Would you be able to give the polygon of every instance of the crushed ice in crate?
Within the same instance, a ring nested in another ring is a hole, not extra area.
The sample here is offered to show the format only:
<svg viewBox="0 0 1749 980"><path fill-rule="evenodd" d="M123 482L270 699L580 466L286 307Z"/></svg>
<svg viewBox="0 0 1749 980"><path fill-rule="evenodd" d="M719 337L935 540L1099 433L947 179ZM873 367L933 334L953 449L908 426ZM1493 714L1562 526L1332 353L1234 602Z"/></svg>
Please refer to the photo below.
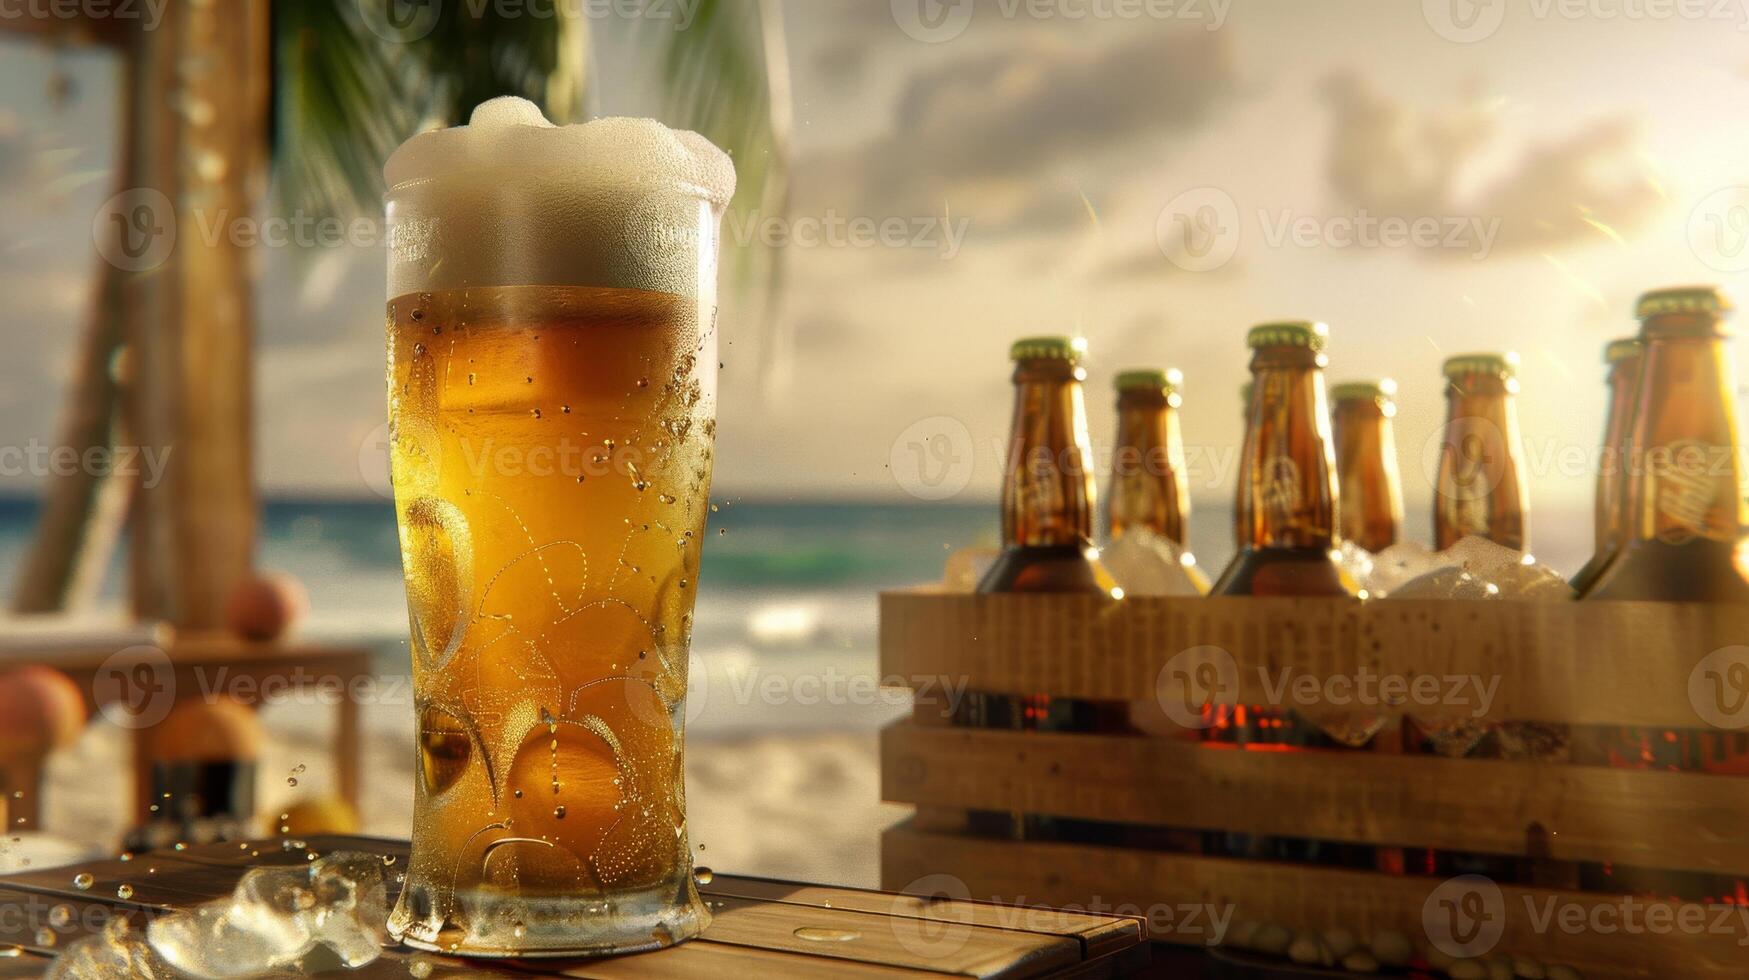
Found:
<svg viewBox="0 0 1749 980"><path fill-rule="evenodd" d="M1100 551L1100 561L1128 596L1200 596L1208 590L1206 580L1196 567L1194 559L1170 540L1143 529L1131 530Z"/></svg>
<svg viewBox="0 0 1749 980"><path fill-rule="evenodd" d="M210 980L259 976L315 959L352 969L371 963L379 956L386 934L387 909L381 856L357 853L335 853L298 868L256 868L246 873L230 896L153 920L145 932L150 952L178 971L156 975L183 975ZM71 973L64 976L83 979L87 974Z"/></svg>
<svg viewBox="0 0 1749 980"><path fill-rule="evenodd" d="M1431 558L1443 564L1389 590L1391 598L1434 598L1453 599L1563 601L1575 597L1571 587L1554 570L1538 562L1532 556L1477 536L1468 536ZM1415 715L1414 720L1430 740L1437 754L1458 758L1470 754L1493 732L1496 752L1504 758L1555 762L1569 757L1569 732L1565 726L1519 721L1493 722L1458 716L1439 717Z"/></svg>
<svg viewBox="0 0 1749 980"><path fill-rule="evenodd" d="M1477 536L1465 537L1443 552L1417 555L1408 550L1389 570L1375 571L1376 588L1371 593L1397 598L1564 600L1575 597L1571 588L1559 574L1530 555ZM1382 559L1403 545L1398 545L1378 556Z"/></svg>
<svg viewBox="0 0 1749 980"><path fill-rule="evenodd" d="M1390 546L1370 556L1370 568L1365 577L1357 579L1371 598L1386 597L1411 580L1438 569L1444 565L1443 560L1433 552L1418 543L1405 541Z"/></svg>
<svg viewBox="0 0 1749 980"><path fill-rule="evenodd" d="M1375 563L1373 554L1352 541L1345 540L1340 543L1338 562L1351 581L1361 586L1364 591L1367 584L1372 577ZM1367 592L1368 598L1372 594Z"/></svg>

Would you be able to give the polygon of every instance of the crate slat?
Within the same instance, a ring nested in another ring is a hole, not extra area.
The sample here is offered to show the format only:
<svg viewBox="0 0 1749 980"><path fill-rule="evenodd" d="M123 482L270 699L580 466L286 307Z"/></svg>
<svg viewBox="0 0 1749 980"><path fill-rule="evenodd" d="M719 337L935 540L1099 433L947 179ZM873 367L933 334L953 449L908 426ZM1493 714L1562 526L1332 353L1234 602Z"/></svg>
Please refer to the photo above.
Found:
<svg viewBox="0 0 1749 980"><path fill-rule="evenodd" d="M882 793L887 801L935 807L1017 811L1107 821L1289 836L1749 875L1749 779L1707 775L1339 751L1266 752L1162 738L1032 733L921 727L902 721L884 730L881 743ZM1528 847L1536 823L1547 831L1535 854Z"/></svg>
<svg viewBox="0 0 1749 980"><path fill-rule="evenodd" d="M1749 642L1749 607L1686 603L1391 600L1368 602L1322 599L1133 597L1117 603L1070 595L976 595L904 590L880 596L882 674L970 682L971 689L1101 700L1152 700L1161 670L1173 655L1197 645L1225 648L1239 663L1240 701L1269 702L1258 668L1275 672L1288 668L1317 677L1352 676L1363 667L1377 674L1498 677L1499 682L1490 717L1582 724L1704 728L1689 699L1688 678L1698 661L1721 647Z"/></svg>
<svg viewBox="0 0 1749 980"><path fill-rule="evenodd" d="M883 842L883 888L902 892L916 879L946 874L961 879L977 900L1112 910L1127 905L1143 910L1162 910L1149 925L1155 940L1196 945L1211 941L1210 916L1202 913L1192 922L1181 910L1191 906L1231 911L1231 922L1245 919L1278 922L1292 929L1348 928L1363 936L1389 928L1420 942L1425 935L1421 910L1442 879L1071 844L1002 841L917 831L904 824L886 831ZM1543 910L1548 901L1579 908L1589 916L1600 906L1619 904L1621 899L1578 892L1547 891L1501 886L1505 931L1494 951L1573 965L1589 977L1634 978L1690 977L1711 980L1741 977L1746 960L1742 928L1693 934L1665 932L1567 932L1554 927L1539 930L1530 909ZM1164 910L1185 929L1173 929Z"/></svg>

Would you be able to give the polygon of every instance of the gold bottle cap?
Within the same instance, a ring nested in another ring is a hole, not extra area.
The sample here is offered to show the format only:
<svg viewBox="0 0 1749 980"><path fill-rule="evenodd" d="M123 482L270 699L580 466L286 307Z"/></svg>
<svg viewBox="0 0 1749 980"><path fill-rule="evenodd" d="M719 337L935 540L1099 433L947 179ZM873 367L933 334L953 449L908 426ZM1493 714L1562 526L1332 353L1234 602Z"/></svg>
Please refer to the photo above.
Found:
<svg viewBox="0 0 1749 980"><path fill-rule="evenodd" d="M1712 286L1691 286L1666 288L1650 291L1641 296L1637 304L1637 319L1644 320L1663 315L1682 314L1723 315L1735 309L1730 299L1720 288Z"/></svg>
<svg viewBox="0 0 1749 980"><path fill-rule="evenodd" d="M1083 339L1063 336L1042 336L1017 340L1011 347L1010 356L1012 360L1065 360L1071 363L1078 363L1086 350L1086 343Z"/></svg>
<svg viewBox="0 0 1749 980"><path fill-rule="evenodd" d="M1604 360L1606 365L1613 365L1638 356L1642 353L1642 343L1636 338L1624 338L1611 341L1606 346L1604 353Z"/></svg>
<svg viewBox="0 0 1749 980"><path fill-rule="evenodd" d="M1252 349L1281 346L1307 347L1316 352L1323 352L1328 340L1328 326L1322 323L1307 321L1286 321L1262 324L1252 328L1247 334L1247 344Z"/></svg>
<svg viewBox="0 0 1749 980"><path fill-rule="evenodd" d="M1520 357L1514 352L1499 353L1474 353L1452 356L1445 361L1443 369L1444 376L1450 380L1472 375L1493 376L1509 379L1516 377Z"/></svg>
<svg viewBox="0 0 1749 980"><path fill-rule="evenodd" d="M1176 369L1168 371L1155 369L1138 369L1120 372L1115 378L1114 387L1120 393L1131 391L1162 391L1169 396L1177 393L1183 377Z"/></svg>
<svg viewBox="0 0 1749 980"><path fill-rule="evenodd" d="M1333 402L1354 401L1375 401L1394 398L1396 391L1396 383L1390 379L1382 379L1376 382L1364 381L1343 382L1333 385L1330 390L1330 397Z"/></svg>

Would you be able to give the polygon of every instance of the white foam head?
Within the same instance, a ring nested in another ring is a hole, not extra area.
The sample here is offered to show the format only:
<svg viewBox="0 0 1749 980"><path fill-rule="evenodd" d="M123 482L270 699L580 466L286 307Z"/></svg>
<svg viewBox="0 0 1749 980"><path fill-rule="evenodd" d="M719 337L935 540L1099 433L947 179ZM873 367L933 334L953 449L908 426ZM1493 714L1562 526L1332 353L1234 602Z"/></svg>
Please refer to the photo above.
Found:
<svg viewBox="0 0 1749 980"><path fill-rule="evenodd" d="M442 289L516 285L599 286L643 289L714 299L718 223L736 184L729 157L699 134L670 129L650 119L611 118L556 128L527 100L505 96L479 105L466 126L424 133L407 140L385 166L390 249L389 297Z"/></svg>

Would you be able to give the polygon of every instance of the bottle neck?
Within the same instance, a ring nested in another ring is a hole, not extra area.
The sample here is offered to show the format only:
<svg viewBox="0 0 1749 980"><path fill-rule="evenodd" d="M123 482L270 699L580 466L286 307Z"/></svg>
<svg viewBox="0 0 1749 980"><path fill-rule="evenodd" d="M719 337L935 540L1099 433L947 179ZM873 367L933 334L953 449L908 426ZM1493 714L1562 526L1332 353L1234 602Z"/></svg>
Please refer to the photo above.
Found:
<svg viewBox="0 0 1749 980"><path fill-rule="evenodd" d="M1188 516L1188 488L1180 424L1176 408L1162 391L1125 393L1118 399L1118 439L1110 488L1110 536L1115 540L1131 529L1147 530L1183 546Z"/></svg>
<svg viewBox="0 0 1749 980"><path fill-rule="evenodd" d="M1642 363L1642 357L1632 355L1611 365L1608 384L1609 404L1595 497L1595 541L1599 552L1620 544L1626 528L1624 462L1629 452L1635 411L1635 392Z"/></svg>
<svg viewBox="0 0 1749 980"><path fill-rule="evenodd" d="M1009 455L1003 489L1003 537L1006 547L1049 547L1082 546L1091 542L1095 493L1089 462L1091 454L1080 369L1064 361L1021 361L1015 372L1016 395Z"/></svg>
<svg viewBox="0 0 1749 980"><path fill-rule="evenodd" d="M1252 363L1255 390L1241 465L1238 534L1241 548L1334 548L1336 543L1336 486L1325 389L1319 356L1307 348L1264 348L1257 351Z"/></svg>
<svg viewBox="0 0 1749 980"><path fill-rule="evenodd" d="M1528 485L1523 480L1519 446L1520 438L1514 401L1515 383L1493 375L1468 375L1448 380L1448 413L1436 484L1435 529L1436 546L1442 551L1466 536L1482 536L1505 547L1522 550L1527 546Z"/></svg>
<svg viewBox="0 0 1749 980"><path fill-rule="evenodd" d="M1749 523L1743 496L1741 463L1737 454L1735 379L1723 336L1695 331L1666 336L1649 323L1644 334L1644 365L1635 400L1636 410L1626 468L1627 538L1631 541L1655 541L1680 545L1700 538L1735 545Z"/></svg>
<svg viewBox="0 0 1749 980"><path fill-rule="evenodd" d="M1374 553L1397 542L1402 520L1401 481L1398 469L1391 418L1376 400L1347 400L1338 404L1333 415L1337 463L1341 536Z"/></svg>

